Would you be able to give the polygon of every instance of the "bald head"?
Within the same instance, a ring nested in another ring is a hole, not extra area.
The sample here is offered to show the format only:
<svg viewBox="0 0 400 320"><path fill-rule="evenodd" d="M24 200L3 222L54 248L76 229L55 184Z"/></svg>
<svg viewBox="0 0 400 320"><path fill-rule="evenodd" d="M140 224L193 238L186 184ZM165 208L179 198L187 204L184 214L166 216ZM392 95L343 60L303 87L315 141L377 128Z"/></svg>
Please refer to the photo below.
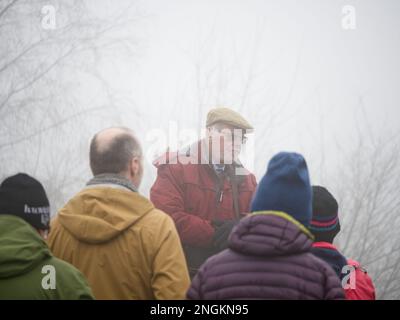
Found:
<svg viewBox="0 0 400 320"><path fill-rule="evenodd" d="M93 175L108 173L120 174L126 172L129 168L130 163L133 157L141 157L142 151L139 143L130 129L121 127L115 127L111 128L105 129L96 134L92 139L90 146L90 164Z"/></svg>

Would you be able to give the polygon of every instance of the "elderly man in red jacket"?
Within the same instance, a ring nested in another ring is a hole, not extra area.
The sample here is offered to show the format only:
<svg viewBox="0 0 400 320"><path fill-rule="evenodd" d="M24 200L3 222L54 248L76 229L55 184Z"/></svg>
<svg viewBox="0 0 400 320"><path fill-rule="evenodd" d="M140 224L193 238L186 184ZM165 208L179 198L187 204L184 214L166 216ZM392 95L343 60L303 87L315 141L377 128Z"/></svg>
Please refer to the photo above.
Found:
<svg viewBox="0 0 400 320"><path fill-rule="evenodd" d="M174 220L182 242L191 276L194 276L201 264L210 256L226 248L229 235L233 227L239 219L249 212L250 202L256 187L256 178L243 167L238 158L242 146L246 140L245 134L250 132L254 129L240 114L227 108L215 108L208 113L206 125L207 131L205 138L180 151L166 153L154 163L158 170L157 178L150 192L150 197L155 206L170 215Z"/></svg>

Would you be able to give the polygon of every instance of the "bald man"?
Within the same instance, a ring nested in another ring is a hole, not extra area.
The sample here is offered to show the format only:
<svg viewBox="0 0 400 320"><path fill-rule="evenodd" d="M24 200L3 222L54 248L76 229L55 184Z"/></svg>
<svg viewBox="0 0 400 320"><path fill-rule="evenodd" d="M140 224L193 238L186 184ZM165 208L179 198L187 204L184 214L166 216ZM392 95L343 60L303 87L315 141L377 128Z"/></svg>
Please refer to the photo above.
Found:
<svg viewBox="0 0 400 320"><path fill-rule="evenodd" d="M189 286L189 276L180 240L173 221L167 214L155 208L149 200L139 194L138 190L143 174L143 159L141 146L132 131L126 128L111 128L100 131L93 137L90 147L90 165L93 177L82 190L63 207L52 221L48 243L55 256L72 264L86 276L96 299L183 299Z"/></svg>

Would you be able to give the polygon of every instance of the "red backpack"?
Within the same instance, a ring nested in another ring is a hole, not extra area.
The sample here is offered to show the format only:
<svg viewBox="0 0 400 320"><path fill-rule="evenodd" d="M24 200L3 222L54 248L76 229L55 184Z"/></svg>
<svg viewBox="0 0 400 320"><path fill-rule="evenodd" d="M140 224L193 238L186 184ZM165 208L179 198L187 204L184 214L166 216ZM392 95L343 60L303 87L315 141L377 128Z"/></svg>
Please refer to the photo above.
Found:
<svg viewBox="0 0 400 320"><path fill-rule="evenodd" d="M358 262L350 259L348 259L347 264L354 267L355 277L355 289L349 288L345 288L345 295L347 300L376 300L375 292L375 288L371 279L367 272L362 268Z"/></svg>

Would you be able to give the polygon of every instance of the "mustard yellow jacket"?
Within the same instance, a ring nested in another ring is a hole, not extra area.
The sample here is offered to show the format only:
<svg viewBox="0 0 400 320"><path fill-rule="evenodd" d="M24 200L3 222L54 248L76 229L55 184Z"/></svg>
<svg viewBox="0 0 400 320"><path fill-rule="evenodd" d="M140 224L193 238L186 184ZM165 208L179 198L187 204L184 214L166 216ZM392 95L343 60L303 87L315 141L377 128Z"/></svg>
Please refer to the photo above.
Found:
<svg viewBox="0 0 400 320"><path fill-rule="evenodd" d="M86 188L79 193L63 207L52 221L48 243L54 255L72 264L85 275L96 299L184 299L190 284L187 268L179 237L172 219L162 211L155 209L152 203L138 193L124 189L100 186L92 186Z"/></svg>

